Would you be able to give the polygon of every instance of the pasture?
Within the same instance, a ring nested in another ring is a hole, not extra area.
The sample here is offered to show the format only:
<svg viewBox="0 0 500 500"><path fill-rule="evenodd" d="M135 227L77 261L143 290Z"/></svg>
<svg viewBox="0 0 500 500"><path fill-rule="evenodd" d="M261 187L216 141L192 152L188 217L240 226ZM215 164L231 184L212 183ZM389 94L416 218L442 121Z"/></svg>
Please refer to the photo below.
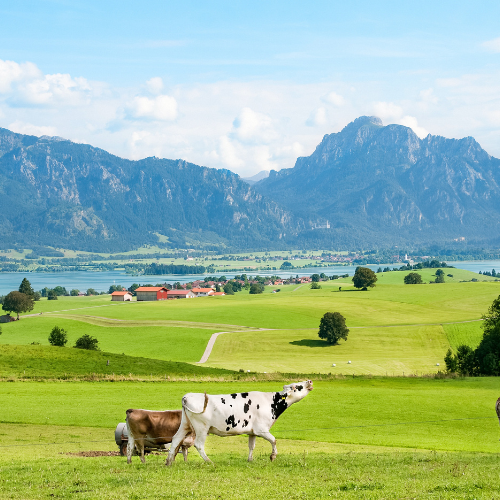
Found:
<svg viewBox="0 0 500 500"><path fill-rule="evenodd" d="M176 382L150 383L128 382L30 382L0 383L0 397L6 410L2 414L0 456L0 497L5 498L177 498L182 495L192 498L402 498L496 498L500 493L498 478L499 427L493 408L499 386L494 379L345 378L331 381L315 381L315 388L305 399L288 409L271 430L278 440L278 457L275 463L269 463L270 445L259 438L253 463L246 462L247 444L245 437L223 438L208 436L206 449L216 466L205 465L193 449L187 464L178 459L171 469L164 467L165 455L150 455L143 466L136 456L131 466L127 466L125 457L113 456L91 457L90 450L117 451L112 432L128 407L175 408L186 391L207 391L211 394L245 390L279 390L282 384L265 382L199 383Z"/></svg>

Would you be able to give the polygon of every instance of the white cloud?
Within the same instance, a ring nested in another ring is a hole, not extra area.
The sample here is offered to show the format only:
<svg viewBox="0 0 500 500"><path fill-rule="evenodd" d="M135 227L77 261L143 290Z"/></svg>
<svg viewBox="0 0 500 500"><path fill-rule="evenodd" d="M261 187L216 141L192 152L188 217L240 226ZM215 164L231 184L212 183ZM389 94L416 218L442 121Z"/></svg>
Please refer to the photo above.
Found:
<svg viewBox="0 0 500 500"><path fill-rule="evenodd" d="M132 118L136 118L149 120L172 121L176 119L178 115L177 102L175 98L167 95L160 95L154 98L150 98L143 96L136 96L127 106L127 111Z"/></svg>
<svg viewBox="0 0 500 500"><path fill-rule="evenodd" d="M345 103L345 99L340 95L332 91L327 94L323 99L326 102L335 106L339 107L344 105Z"/></svg>
<svg viewBox="0 0 500 500"><path fill-rule="evenodd" d="M31 80L36 78L40 78L42 74L35 64L28 62L19 64L15 62L11 61L0 60L0 93L7 93L13 90L12 87L13 84L27 80Z"/></svg>
<svg viewBox="0 0 500 500"><path fill-rule="evenodd" d="M268 143L275 139L276 134L273 128L273 120L267 115L256 112L248 107L244 107L233 122L233 136L243 143Z"/></svg>
<svg viewBox="0 0 500 500"><path fill-rule="evenodd" d="M403 108L391 102L377 102L373 104L374 115L382 119L382 121L391 120L396 120L400 118L403 114Z"/></svg>
<svg viewBox="0 0 500 500"><path fill-rule="evenodd" d="M244 166L244 162L237 156L236 149L229 137L225 136L221 136L219 144L219 157L222 161L224 165L230 169L235 168L237 169Z"/></svg>
<svg viewBox="0 0 500 500"><path fill-rule="evenodd" d="M498 53L500 52L500 38L497 38L492 40L483 42L481 45L489 51L493 52Z"/></svg>
<svg viewBox="0 0 500 500"><path fill-rule="evenodd" d="M52 126L40 126L34 125L30 123L26 123L19 120L15 120L17 121L11 123L6 127L11 131L22 134L38 136L39 137L44 135L51 136L57 136L57 129Z"/></svg>
<svg viewBox="0 0 500 500"><path fill-rule="evenodd" d="M146 86L148 90L151 94L157 95L160 94L163 89L164 85L163 81L161 77L154 77L146 81Z"/></svg>
<svg viewBox="0 0 500 500"><path fill-rule="evenodd" d="M327 122L327 113L325 108L324 107L320 107L312 113L306 122L306 125L313 127L325 125Z"/></svg>

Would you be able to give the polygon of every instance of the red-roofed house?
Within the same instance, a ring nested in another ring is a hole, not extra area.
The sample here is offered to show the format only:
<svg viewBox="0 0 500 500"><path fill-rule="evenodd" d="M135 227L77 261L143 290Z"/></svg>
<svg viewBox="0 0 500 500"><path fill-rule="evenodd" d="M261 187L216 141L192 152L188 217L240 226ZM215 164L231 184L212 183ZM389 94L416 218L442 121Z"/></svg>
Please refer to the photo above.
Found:
<svg viewBox="0 0 500 500"><path fill-rule="evenodd" d="M137 297L137 301L150 301L165 300L168 298L167 295L168 289L164 287L140 287L135 290Z"/></svg>
<svg viewBox="0 0 500 500"><path fill-rule="evenodd" d="M193 287L192 292L196 294L197 297L203 296L207 296L215 294L214 293L214 289L210 288L194 288Z"/></svg>
<svg viewBox="0 0 500 500"><path fill-rule="evenodd" d="M191 290L169 290L168 293L168 297L169 299L178 298L195 298L197 295Z"/></svg>
<svg viewBox="0 0 500 500"><path fill-rule="evenodd" d="M115 291L111 294L112 300L113 301L132 301L132 294L128 291Z"/></svg>

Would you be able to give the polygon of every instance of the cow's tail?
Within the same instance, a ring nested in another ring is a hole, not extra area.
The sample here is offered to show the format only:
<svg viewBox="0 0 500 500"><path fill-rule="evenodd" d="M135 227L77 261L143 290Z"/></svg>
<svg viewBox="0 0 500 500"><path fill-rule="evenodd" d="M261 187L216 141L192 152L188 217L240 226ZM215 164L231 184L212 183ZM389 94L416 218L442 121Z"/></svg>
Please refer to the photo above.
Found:
<svg viewBox="0 0 500 500"><path fill-rule="evenodd" d="M207 407L208 403L208 396L206 392L204 394L204 403L203 410L201 411L195 411L188 407L187 400L186 396L185 395L182 399L182 405L183 409L195 414L200 414L204 413Z"/></svg>

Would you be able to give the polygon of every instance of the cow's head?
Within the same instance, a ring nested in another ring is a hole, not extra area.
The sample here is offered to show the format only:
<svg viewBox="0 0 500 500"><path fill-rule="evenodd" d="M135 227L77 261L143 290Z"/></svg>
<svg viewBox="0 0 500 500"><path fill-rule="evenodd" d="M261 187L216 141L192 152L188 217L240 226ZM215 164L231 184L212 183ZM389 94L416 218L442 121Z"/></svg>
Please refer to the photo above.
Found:
<svg viewBox="0 0 500 500"><path fill-rule="evenodd" d="M286 398L288 405L292 404L304 398L313 388L313 383L310 379L309 381L298 382L288 385L284 385L282 394L284 394Z"/></svg>

